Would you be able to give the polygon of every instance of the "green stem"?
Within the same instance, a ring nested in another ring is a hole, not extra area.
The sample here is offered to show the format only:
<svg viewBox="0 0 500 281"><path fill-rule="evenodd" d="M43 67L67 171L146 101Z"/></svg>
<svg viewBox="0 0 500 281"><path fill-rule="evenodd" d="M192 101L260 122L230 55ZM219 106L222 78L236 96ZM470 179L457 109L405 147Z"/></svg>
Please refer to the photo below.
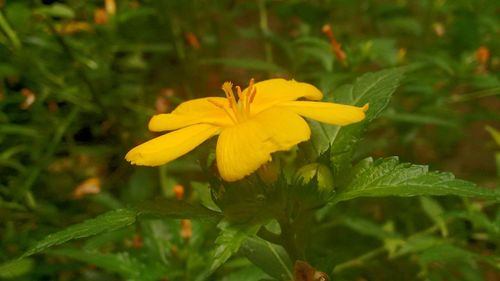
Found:
<svg viewBox="0 0 500 281"><path fill-rule="evenodd" d="M496 88L487 89L467 94L465 94L458 96L452 96L448 101L448 103L453 103L464 102L472 100L491 96L500 95L500 87L496 87Z"/></svg>
<svg viewBox="0 0 500 281"><path fill-rule="evenodd" d="M314 221L314 210L308 209L301 209L299 204L291 208L285 218L279 221L281 232L280 236L281 244L284 247L293 263L298 260L305 260L305 250L307 237L310 235L310 223Z"/></svg>
<svg viewBox="0 0 500 281"><path fill-rule="evenodd" d="M77 116L79 112L79 108L75 106L71 111L64 121L56 130L50 143L45 152L41 158L41 162L38 166L31 170L31 173L29 174L25 183L21 188L19 193L26 198L27 202L32 202L32 198L29 197L32 196L29 191L41 172L43 167L45 167L45 164L53 154L60 143L66 131Z"/></svg>
<svg viewBox="0 0 500 281"><path fill-rule="evenodd" d="M8 22L3 13L4 12L0 10L0 27L4 33L5 33L16 49L22 48L21 47L22 45L17 35Z"/></svg>
<svg viewBox="0 0 500 281"><path fill-rule="evenodd" d="M59 34L50 20L47 20L47 24L50 30L54 36L68 58L77 64L76 70L78 74L86 85L94 101L101 110L102 112L106 112L104 107L99 97L98 93L87 74L83 69L80 62L74 54L70 47L61 35Z"/></svg>
<svg viewBox="0 0 500 281"><path fill-rule="evenodd" d="M333 274L337 274L342 271L348 268L360 266L364 264L367 261L385 252L387 248L383 247L379 247L362 255L355 258L346 262L339 264L335 267L332 273Z"/></svg>
<svg viewBox="0 0 500 281"><path fill-rule="evenodd" d="M266 4L266 0L258 0L257 3L258 3L259 15L259 25L261 32L264 37L264 46L265 58L266 62L271 63L273 63L273 58L272 47L268 39L271 34L271 32L268 24L268 20Z"/></svg>
<svg viewBox="0 0 500 281"><path fill-rule="evenodd" d="M293 263L297 260L302 259L301 255L300 255L296 239L296 234L293 228L291 223L283 221L280 221L281 234L280 236L282 245L288 254Z"/></svg>

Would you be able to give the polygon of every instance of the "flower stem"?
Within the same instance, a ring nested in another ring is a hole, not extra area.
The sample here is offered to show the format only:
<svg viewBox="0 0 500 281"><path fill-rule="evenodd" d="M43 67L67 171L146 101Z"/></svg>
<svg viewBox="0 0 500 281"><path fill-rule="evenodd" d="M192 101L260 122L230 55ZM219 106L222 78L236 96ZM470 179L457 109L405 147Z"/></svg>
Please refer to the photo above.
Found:
<svg viewBox="0 0 500 281"><path fill-rule="evenodd" d="M303 255L302 251L299 250L298 245L296 238L296 234L293 228L291 223L282 221L280 221L281 235L280 234L281 238L282 245L288 254L293 264L296 260L303 259Z"/></svg>
<svg viewBox="0 0 500 281"><path fill-rule="evenodd" d="M293 263L298 260L306 260L305 255L306 240L309 235L310 223L314 220L313 216L314 212L310 210L301 210L296 206L298 208L295 216L291 215L287 216L285 219L279 220L281 231L280 237L281 239L281 245L284 247Z"/></svg>
<svg viewBox="0 0 500 281"><path fill-rule="evenodd" d="M19 49L22 45L17 35L8 22L3 13L4 12L0 10L0 27L4 32L12 43L15 49Z"/></svg>

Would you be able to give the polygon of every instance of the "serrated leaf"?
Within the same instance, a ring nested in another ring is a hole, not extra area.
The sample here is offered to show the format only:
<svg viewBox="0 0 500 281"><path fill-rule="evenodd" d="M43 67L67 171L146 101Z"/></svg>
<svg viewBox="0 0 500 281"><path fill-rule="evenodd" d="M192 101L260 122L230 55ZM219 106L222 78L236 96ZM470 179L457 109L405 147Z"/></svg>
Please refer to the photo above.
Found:
<svg viewBox="0 0 500 281"><path fill-rule="evenodd" d="M402 69L390 69L372 73L368 73L357 79L355 84L350 89L346 88L345 92L340 98L342 103L347 103L358 106L369 104L370 107L366 113L366 117L363 122L339 128L336 136L331 143L330 157L335 176L343 173L350 165L355 148L366 126L372 121L380 115L382 111L386 108L394 92L399 85L404 73Z"/></svg>
<svg viewBox="0 0 500 281"><path fill-rule="evenodd" d="M244 241L240 251L254 264L271 276L279 280L287 281L293 279L293 275L291 269L292 267L292 263L283 247L272 244L269 242L257 237L251 237Z"/></svg>
<svg viewBox="0 0 500 281"><path fill-rule="evenodd" d="M33 269L34 265L34 261L31 259L19 259L17 260L9 261L9 262L2 264L0 264L0 278L13 278L18 277L27 273Z"/></svg>
<svg viewBox="0 0 500 281"><path fill-rule="evenodd" d="M111 231L133 224L136 220L137 212L129 209L118 209L104 214L92 219L87 220L79 224L70 226L63 230L47 236L24 254L22 257L26 257L43 251L50 247L61 244L74 239L77 239L95 235L101 233Z"/></svg>
<svg viewBox="0 0 500 281"><path fill-rule="evenodd" d="M419 165L415 165L408 163L399 163L398 157L393 157L378 160L367 166L365 160L363 163L364 167L356 169L357 173L352 175L348 182L343 188L339 188L338 193L333 196L332 202L335 203L360 197L405 196L403 197L430 195L438 196L443 195L452 195L470 197L479 197L496 199L500 199L500 191L478 187L476 184L455 178L452 173L433 172L429 172L427 166Z"/></svg>

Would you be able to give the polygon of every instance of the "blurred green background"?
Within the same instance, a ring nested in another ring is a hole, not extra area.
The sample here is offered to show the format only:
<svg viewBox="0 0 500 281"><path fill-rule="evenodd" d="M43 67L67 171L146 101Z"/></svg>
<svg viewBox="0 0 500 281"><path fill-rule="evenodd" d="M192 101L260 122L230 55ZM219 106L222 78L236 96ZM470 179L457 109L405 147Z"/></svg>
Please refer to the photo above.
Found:
<svg viewBox="0 0 500 281"><path fill-rule="evenodd" d="M397 66L410 66L411 70L381 118L371 126L357 154L358 158L397 155L404 161L430 165L434 169L454 172L457 176L491 188L498 186L500 149L493 136L500 127L500 56L500 3L496 0L322 0L259 0L255 1L205 0L128 0L104 1L2 0L0 7L0 264L19 256L34 242L48 234L106 211L157 197L173 197L176 184L184 186L188 199L198 200L207 180L197 161L199 155L214 147L207 145L165 167L155 168L132 167L122 158L130 148L154 136L146 130L149 118L156 113L168 112L183 100L208 96L222 96L221 85L226 80L245 86L252 77L259 80L275 77L292 78L317 85L327 96L334 95L337 88L366 72ZM216 233L212 224L193 222L192 236L188 242L180 235L181 226L178 221L148 221L74 245L73 251L49 252L26 261L16 274L0 274L0 278L19 280L129 280L127 268L138 272L146 267L150 275L137 280L193 280L204 269ZM427 265L406 259L379 262L353 272L337 276L335 280L435 280L499 280L498 270L465 262L458 279L448 279L444 273L424 273ZM342 206L345 214L362 216L380 225L392 220L404 233L411 234L430 222L423 217L418 199L359 200ZM336 263L367 251L376 242L345 226L330 230L336 236L327 241L336 247L331 259ZM482 225L469 218L450 227L460 233L454 238L484 254L498 253L499 240L485 240L470 236ZM217 273L213 280L259 280L264 274L244 260L236 259ZM500 228L500 211L483 206L475 213L495 227ZM440 204L451 210L477 206L459 199L443 199ZM102 256L76 252L81 248L100 252Z"/></svg>

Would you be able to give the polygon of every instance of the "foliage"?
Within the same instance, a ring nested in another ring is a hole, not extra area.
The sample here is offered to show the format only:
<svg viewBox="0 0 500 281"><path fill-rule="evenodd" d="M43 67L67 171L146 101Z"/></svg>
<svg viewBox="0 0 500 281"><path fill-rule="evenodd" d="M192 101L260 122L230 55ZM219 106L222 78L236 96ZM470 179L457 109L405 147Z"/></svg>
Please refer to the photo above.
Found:
<svg viewBox="0 0 500 281"><path fill-rule="evenodd" d="M495 280L500 270L499 148L500 92L497 0L467 1L236 1L40 0L0 1L0 280L296 280L322 272L334 280ZM246 85L250 77L260 80L271 77L292 78L319 86L328 101L370 107L364 122L344 127L325 125L309 120L313 138L290 151L273 154L273 161L241 182L225 183L217 176L214 161L214 142L210 141L184 157L159 168L132 167L122 159L131 147L154 136L146 130L147 120L155 113L167 112L186 99L222 94L218 87L227 80Z"/></svg>

